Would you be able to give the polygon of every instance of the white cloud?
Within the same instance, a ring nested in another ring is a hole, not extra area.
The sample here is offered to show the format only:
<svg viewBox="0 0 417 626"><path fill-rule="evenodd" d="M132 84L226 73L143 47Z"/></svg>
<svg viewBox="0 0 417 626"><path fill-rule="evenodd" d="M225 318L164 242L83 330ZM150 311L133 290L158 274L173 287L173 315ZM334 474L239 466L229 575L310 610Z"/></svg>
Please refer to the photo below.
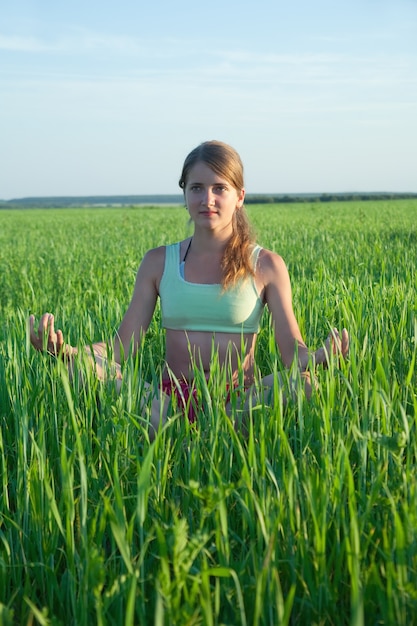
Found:
<svg viewBox="0 0 417 626"><path fill-rule="evenodd" d="M35 38L31 37L18 36L14 35L10 36L0 34L0 49L12 52L25 52L32 53L37 52L52 51L51 46Z"/></svg>

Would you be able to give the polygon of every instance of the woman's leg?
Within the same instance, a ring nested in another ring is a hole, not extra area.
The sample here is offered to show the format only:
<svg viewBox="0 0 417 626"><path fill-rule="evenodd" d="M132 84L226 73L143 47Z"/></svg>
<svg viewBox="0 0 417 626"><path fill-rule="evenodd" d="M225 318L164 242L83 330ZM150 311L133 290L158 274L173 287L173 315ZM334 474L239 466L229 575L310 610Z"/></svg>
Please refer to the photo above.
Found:
<svg viewBox="0 0 417 626"><path fill-rule="evenodd" d="M300 389L300 384L302 385L306 398L310 399L312 391L311 378L310 372L297 372L294 376L289 374L288 379L284 379L281 373L267 375L261 379L260 383L251 385L248 389L237 391L237 402L232 402L229 395L226 406L226 411L227 415L232 416L234 406L236 412L235 419L235 427L245 433L247 432L246 425L246 419L252 407L259 405L272 406L275 401L274 395L276 387L282 391L282 399L285 406L289 398L295 399Z"/></svg>
<svg viewBox="0 0 417 626"><path fill-rule="evenodd" d="M166 422L168 410L170 402L170 397L161 389L156 390L147 382L143 382L143 393L141 399L140 414L149 421L149 437L151 441L154 439L159 427ZM86 348L86 352L90 361L92 362L94 371L98 379L102 381L112 381L114 382L117 393L121 394L123 382L122 371L120 364L108 359L107 352L107 346L103 343L94 344L93 354L89 348Z"/></svg>

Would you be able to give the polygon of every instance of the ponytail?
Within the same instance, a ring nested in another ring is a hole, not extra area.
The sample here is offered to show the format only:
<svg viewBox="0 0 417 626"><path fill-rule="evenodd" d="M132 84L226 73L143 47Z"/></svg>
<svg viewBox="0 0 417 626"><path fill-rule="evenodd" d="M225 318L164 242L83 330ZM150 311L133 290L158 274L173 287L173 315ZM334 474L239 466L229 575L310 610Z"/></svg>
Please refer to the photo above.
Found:
<svg viewBox="0 0 417 626"><path fill-rule="evenodd" d="M228 243L223 255L222 264L223 275L222 284L224 290L235 286L239 281L256 274L252 262L252 254L255 238L253 230L250 224L244 207L236 209L233 218L233 233L231 238Z"/></svg>

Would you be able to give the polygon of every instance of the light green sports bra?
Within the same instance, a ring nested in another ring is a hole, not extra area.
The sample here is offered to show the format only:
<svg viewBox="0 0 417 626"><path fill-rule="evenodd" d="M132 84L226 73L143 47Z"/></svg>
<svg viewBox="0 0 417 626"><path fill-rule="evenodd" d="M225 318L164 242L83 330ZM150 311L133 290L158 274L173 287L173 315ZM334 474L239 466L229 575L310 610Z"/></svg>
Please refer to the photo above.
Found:
<svg viewBox="0 0 417 626"><path fill-rule="evenodd" d="M241 282L236 286L225 291L220 284L201 284L188 282L180 275L180 243L175 243L165 247L165 264L159 290L162 316L162 324L163 328L178 330L236 333L258 333L264 305L258 294L253 276ZM255 268L261 247L255 246L252 255Z"/></svg>

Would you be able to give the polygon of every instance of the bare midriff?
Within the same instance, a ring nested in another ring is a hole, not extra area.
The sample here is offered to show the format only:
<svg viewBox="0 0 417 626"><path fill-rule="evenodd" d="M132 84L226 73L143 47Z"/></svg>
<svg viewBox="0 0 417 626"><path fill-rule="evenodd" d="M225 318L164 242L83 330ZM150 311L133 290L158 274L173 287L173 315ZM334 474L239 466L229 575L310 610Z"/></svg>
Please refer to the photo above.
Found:
<svg viewBox="0 0 417 626"><path fill-rule="evenodd" d="M210 371L210 366L213 360L213 355L218 355L218 361L220 366L225 368L225 374L232 373L230 383L236 383L240 372L244 372L244 385L249 385L253 382L254 370L254 354L257 335L252 333L240 335L235 333L214 333L203 331L187 331L166 329L166 361L168 369L178 378L183 378L189 381L193 380L195 370L203 370L208 378ZM168 370L164 369L164 376L168 374Z"/></svg>

